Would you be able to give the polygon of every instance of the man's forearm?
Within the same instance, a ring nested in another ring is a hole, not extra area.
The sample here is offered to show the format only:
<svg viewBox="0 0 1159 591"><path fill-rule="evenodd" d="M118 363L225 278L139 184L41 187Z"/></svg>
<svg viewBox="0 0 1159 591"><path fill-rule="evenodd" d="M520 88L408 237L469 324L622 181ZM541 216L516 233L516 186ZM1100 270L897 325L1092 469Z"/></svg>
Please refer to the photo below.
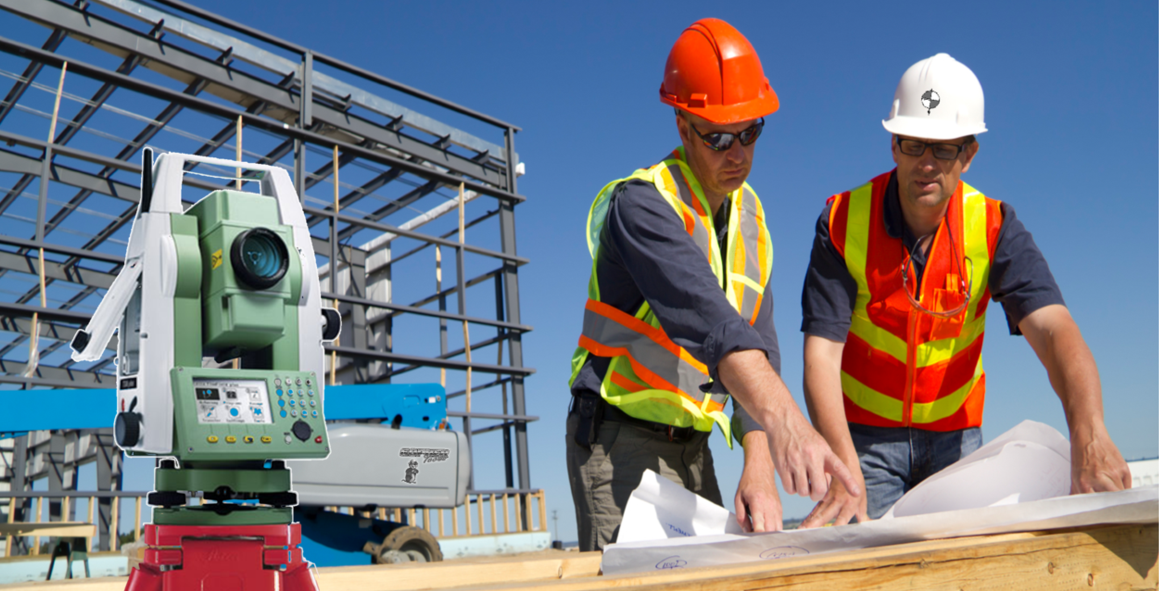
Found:
<svg viewBox="0 0 1159 591"><path fill-rule="evenodd" d="M1024 332L1047 372L1052 387L1060 399L1073 437L1077 431L1103 425L1103 411L1101 387L1096 362L1077 325L1063 306L1050 306L1033 313L1023 322L1027 324Z"/></svg>
<svg viewBox="0 0 1159 591"><path fill-rule="evenodd" d="M744 435L741 443L744 453L744 467L746 468L758 462L768 461L771 465L771 456L768 447L767 439L762 431L753 430Z"/></svg>
<svg viewBox="0 0 1159 591"><path fill-rule="evenodd" d="M804 350L804 394L809 414L813 424L841 459L848 465L857 461L856 453L851 439L845 414L840 378L840 365L844 343L833 341L814 335L806 335Z"/></svg>
<svg viewBox="0 0 1159 591"><path fill-rule="evenodd" d="M1051 305L1034 311L1020 322L1019 326L1046 369L1052 386L1062 402L1070 433L1072 470L1072 493L1078 493L1120 490L1131 486L1130 471L1106 429L1103 418L1101 387L1094 359L1069 311L1062 305Z"/></svg>
<svg viewBox="0 0 1159 591"><path fill-rule="evenodd" d="M790 393L780 378L772 369L764 352L759 350L744 350L731 352L723 357L718 366L718 375L729 392L748 412L753 418L765 428L769 428L773 420L788 409L797 409Z"/></svg>

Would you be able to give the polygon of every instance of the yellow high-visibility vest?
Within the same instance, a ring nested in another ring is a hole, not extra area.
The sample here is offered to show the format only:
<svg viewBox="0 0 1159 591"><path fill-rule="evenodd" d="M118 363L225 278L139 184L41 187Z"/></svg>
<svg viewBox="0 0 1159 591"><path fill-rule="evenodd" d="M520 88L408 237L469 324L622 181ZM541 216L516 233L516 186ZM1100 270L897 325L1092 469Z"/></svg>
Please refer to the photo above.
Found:
<svg viewBox="0 0 1159 591"><path fill-rule="evenodd" d="M719 426L731 446L730 422L722 410L729 395L702 393L700 386L710 381L708 368L668 337L646 301L632 315L601 302L596 267L599 237L614 190L621 183L635 178L653 184L703 252L730 304L751 324L755 322L772 269L773 249L760 200L747 183L730 195L730 213L727 231L728 252L722 258L711 209L700 185L685 160L683 148L679 148L653 167L635 171L631 176L608 183L598 194L590 209L587 227L588 245L593 261L580 344L572 358L572 383L590 354L611 359L599 391L603 399L633 417L679 427L691 426L700 431L711 431L714 422Z"/></svg>

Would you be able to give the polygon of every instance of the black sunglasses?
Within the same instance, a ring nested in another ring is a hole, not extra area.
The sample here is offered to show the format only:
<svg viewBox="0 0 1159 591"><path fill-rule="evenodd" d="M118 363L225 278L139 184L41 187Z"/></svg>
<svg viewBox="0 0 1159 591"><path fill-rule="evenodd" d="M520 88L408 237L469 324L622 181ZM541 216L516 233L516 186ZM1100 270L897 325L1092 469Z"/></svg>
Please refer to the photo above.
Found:
<svg viewBox="0 0 1159 591"><path fill-rule="evenodd" d="M952 160L958 157L961 152L974 141L973 137L968 138L963 144L943 143L929 143L911 139L904 139L899 136L895 136L897 145L902 153L910 156L919 157L923 155L927 147L932 148L934 157L941 160Z"/></svg>
<svg viewBox="0 0 1159 591"><path fill-rule="evenodd" d="M738 139L743 146L748 146L754 143L761 134L765 123L763 117L759 121L738 133L715 132L706 134L702 134L692 123L691 120L686 119L689 125L706 146L715 151L725 151L731 148L734 142Z"/></svg>

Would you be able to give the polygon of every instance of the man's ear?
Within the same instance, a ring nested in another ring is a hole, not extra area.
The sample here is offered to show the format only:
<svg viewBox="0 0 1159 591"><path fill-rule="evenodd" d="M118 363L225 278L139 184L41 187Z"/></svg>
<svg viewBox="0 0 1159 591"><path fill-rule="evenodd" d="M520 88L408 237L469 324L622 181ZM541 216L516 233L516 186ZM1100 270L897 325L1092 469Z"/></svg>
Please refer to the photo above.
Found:
<svg viewBox="0 0 1159 591"><path fill-rule="evenodd" d="M980 147L979 142L976 140L964 149L964 158L965 158L962 170L962 174L968 171L972 162Z"/></svg>
<svg viewBox="0 0 1159 591"><path fill-rule="evenodd" d="M898 163L898 147L896 139L896 135L892 134L891 133L890 138L891 155L896 166Z"/></svg>
<svg viewBox="0 0 1159 591"><path fill-rule="evenodd" d="M682 142L685 146L689 145L691 141L691 134L688 123L688 120L677 111L676 114L676 121L678 132Z"/></svg>

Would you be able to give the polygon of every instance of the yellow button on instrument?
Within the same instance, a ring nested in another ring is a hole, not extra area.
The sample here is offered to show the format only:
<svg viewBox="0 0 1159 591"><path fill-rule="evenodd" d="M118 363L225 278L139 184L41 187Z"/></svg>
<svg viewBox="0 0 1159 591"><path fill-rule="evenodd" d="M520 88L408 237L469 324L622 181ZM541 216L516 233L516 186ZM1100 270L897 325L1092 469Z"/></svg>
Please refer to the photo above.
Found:
<svg viewBox="0 0 1159 591"><path fill-rule="evenodd" d="M219 437L215 436L212 435L207 437L207 441L212 444L213 443L217 443L219 439L217 438Z"/></svg>
<svg viewBox="0 0 1159 591"><path fill-rule="evenodd" d="M272 439L268 436L262 436L261 438L261 442L264 443L271 443Z"/></svg>
<svg viewBox="0 0 1159 591"><path fill-rule="evenodd" d="M254 442L254 438L251 436L246 436L242 439L245 443L249 444Z"/></svg>
<svg viewBox="0 0 1159 591"><path fill-rule="evenodd" d="M231 444L236 442L236 437L231 435L226 437L225 440L227 443L231 443Z"/></svg>

